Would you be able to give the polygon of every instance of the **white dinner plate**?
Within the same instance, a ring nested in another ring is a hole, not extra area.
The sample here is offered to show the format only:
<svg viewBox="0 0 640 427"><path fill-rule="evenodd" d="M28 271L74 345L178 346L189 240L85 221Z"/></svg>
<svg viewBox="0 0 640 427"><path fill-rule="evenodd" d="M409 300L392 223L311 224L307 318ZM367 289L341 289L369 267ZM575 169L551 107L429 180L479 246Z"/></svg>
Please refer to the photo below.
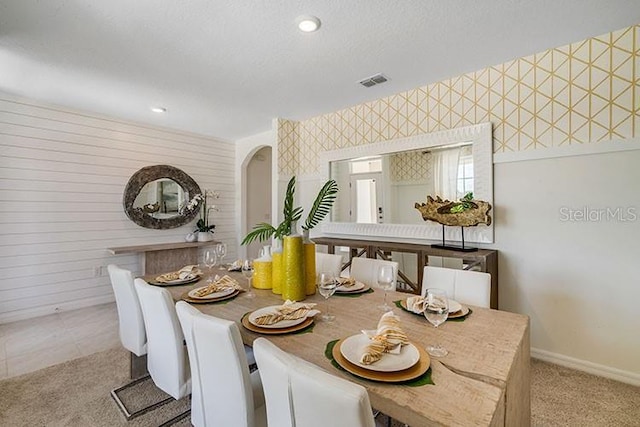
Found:
<svg viewBox="0 0 640 427"><path fill-rule="evenodd" d="M236 291L236 289L232 288L225 289L221 291L215 292L201 297L197 295L197 291L201 289L206 288L206 286L198 288L189 291L188 296L195 299L215 299L224 297L229 295Z"/></svg>
<svg viewBox="0 0 640 427"><path fill-rule="evenodd" d="M288 320L282 320L274 324L268 325L260 325L255 322L255 319L261 316L273 313L277 313L277 309L283 306L280 305L275 305L262 308L254 311L250 314L248 319L250 323L261 328L273 329L280 328L286 328L294 326L299 324L305 321L307 317L303 317L298 319Z"/></svg>
<svg viewBox="0 0 640 427"><path fill-rule="evenodd" d="M346 338L343 342L340 348L342 355L351 363L365 369L382 372L392 372L404 370L410 368L418 362L420 358L420 354L417 348L411 343L403 346L399 354L385 353L381 359L369 365L362 364L360 360L366 346L370 343L370 339L363 334L359 334Z"/></svg>
<svg viewBox="0 0 640 427"><path fill-rule="evenodd" d="M461 304L459 302L450 299L449 301L448 299L449 309L449 313L454 313L460 311L462 308Z"/></svg>
<svg viewBox="0 0 640 427"><path fill-rule="evenodd" d="M364 289L365 285L365 284L359 281L355 281L357 282L352 286L348 287L341 285L336 288L336 292L346 293L359 291L360 290Z"/></svg>

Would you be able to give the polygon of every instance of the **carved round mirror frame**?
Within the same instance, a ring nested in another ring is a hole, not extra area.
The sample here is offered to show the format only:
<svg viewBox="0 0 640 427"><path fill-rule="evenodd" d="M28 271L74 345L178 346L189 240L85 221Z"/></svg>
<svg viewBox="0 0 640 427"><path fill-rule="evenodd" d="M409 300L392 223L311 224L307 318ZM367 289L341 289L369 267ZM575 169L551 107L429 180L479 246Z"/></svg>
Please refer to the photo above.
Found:
<svg viewBox="0 0 640 427"><path fill-rule="evenodd" d="M197 183L187 174L183 171L175 167L167 165L156 165L142 168L131 176L125 188L123 199L124 210L128 218L142 227L154 229L170 229L182 226L193 220L199 214L199 209L194 209L170 218L157 219L151 216L139 208L134 208L134 201L144 186L148 183L163 178L168 178L176 182L184 190L186 200L190 200L197 194L203 193Z"/></svg>

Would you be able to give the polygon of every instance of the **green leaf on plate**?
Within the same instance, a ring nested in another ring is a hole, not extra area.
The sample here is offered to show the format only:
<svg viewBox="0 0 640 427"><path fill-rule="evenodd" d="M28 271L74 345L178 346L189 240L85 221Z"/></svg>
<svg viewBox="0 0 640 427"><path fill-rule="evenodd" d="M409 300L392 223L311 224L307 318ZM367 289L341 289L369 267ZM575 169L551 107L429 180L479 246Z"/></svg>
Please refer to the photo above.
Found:
<svg viewBox="0 0 640 427"><path fill-rule="evenodd" d="M375 291L371 288L367 289L369 290L363 292L357 293L341 293L337 292L333 294L336 296L353 298L358 297L359 297L366 294L372 293Z"/></svg>

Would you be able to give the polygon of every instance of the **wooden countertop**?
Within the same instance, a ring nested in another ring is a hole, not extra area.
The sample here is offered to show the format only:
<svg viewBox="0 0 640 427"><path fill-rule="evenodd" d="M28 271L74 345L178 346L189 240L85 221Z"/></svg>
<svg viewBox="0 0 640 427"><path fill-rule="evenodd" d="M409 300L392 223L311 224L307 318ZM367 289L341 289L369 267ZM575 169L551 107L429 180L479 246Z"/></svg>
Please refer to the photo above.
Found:
<svg viewBox="0 0 640 427"><path fill-rule="evenodd" d="M212 241L202 242L181 242L159 243L131 246L116 247L107 249L112 255L116 255L124 253L135 253L157 251L173 249L193 248L213 245L219 243L219 241L213 240Z"/></svg>

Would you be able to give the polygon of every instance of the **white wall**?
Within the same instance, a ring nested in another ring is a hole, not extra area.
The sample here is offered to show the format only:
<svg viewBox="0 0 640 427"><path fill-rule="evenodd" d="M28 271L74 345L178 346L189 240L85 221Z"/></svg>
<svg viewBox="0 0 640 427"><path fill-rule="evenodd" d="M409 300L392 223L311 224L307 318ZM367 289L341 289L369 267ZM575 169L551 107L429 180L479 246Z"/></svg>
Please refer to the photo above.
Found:
<svg viewBox="0 0 640 427"><path fill-rule="evenodd" d="M640 385L640 329L638 319L638 303L640 299L640 281L638 271L640 232L640 147L636 142L636 151L617 152L501 163L494 164L496 236L495 248L499 250L499 297L501 309L525 314L531 317L532 354L537 357ZM567 220L568 209L581 210L601 210L621 208L626 214L619 219L593 216L590 220Z"/></svg>
<svg viewBox="0 0 640 427"><path fill-rule="evenodd" d="M141 228L126 217L122 207L123 190L130 176L142 167L157 164L167 164L180 168L193 177L202 189L218 190L221 196L216 202L221 211L212 213L211 220L216 226L215 237L229 243L230 256L235 256L234 147L232 143L201 136L145 125L141 125L43 104L0 93L0 278L0 323L111 301L113 297L106 269L96 278L93 270L113 262L139 273L138 258L133 255L111 256L105 251L108 247L179 241L193 229L192 225L170 230L153 230Z"/></svg>

